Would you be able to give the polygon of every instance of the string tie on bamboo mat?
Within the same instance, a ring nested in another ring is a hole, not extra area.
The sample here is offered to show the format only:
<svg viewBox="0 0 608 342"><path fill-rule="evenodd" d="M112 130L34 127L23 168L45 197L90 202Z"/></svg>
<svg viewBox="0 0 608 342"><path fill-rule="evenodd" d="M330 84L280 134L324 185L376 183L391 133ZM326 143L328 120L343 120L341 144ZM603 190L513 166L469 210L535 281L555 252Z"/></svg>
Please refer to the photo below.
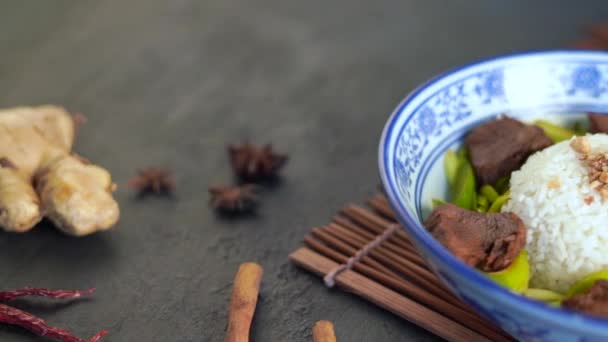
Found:
<svg viewBox="0 0 608 342"><path fill-rule="evenodd" d="M325 284L328 288L332 288L335 284L335 278L341 273L347 270L349 270L358 262L375 248L392 236L399 228L399 225L395 224L391 224L382 234L378 236L360 249L354 255L348 259L346 263L338 266L325 275L323 279Z"/></svg>

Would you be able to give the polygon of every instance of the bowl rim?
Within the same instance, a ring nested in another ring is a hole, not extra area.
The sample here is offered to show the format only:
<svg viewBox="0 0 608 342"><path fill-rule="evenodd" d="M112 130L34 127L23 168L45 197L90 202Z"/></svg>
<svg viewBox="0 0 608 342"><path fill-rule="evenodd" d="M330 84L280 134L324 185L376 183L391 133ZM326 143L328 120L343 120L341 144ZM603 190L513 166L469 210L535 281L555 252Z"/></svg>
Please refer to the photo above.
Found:
<svg viewBox="0 0 608 342"><path fill-rule="evenodd" d="M497 284L457 258L431 236L423 233L425 229L400 199L395 190L396 186L387 173L386 165L389 160L387 147L389 142L389 138L393 135L396 122L403 112L404 108L425 90L443 79L480 65L529 57L553 56L567 54L573 54L591 57L604 57L608 59L608 52L586 49L543 49L509 53L483 58L452 68L440 73L423 83L408 94L392 112L383 129L378 150L378 159L381 181L389 201L400 222L404 224L404 229L413 234L426 250L444 262L448 267L462 276L470 284L475 288L483 288L490 291L495 302L504 307L512 308L517 311L524 311L530 315L536 315L539 320L555 322L559 321L560 325L577 330L581 330L581 325L591 328L599 334L608 334L608 320L597 318L561 308L555 308L540 302L512 292ZM415 227L419 229L412 229L408 227Z"/></svg>

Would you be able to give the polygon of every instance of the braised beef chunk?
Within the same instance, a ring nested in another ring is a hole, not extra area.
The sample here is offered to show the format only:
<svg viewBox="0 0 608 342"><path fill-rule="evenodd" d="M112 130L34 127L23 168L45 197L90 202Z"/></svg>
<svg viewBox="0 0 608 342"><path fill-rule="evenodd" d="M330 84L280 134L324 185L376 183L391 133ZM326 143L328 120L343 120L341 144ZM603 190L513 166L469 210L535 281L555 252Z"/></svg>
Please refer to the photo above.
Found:
<svg viewBox="0 0 608 342"><path fill-rule="evenodd" d="M525 124L513 119L505 117L488 122L474 128L467 137L465 143L470 155L479 185L489 184L493 185L501 178L520 168L530 154L550 146L552 142L539 127Z"/></svg>
<svg viewBox="0 0 608 342"><path fill-rule="evenodd" d="M432 235L456 256L469 265L480 269L486 272L494 272L505 268L510 265L523 248L526 240L526 229L522 220L516 215L512 213L479 213L463 209L452 204L446 204L438 207L434 210L424 223L425 226Z"/></svg>
<svg viewBox="0 0 608 342"><path fill-rule="evenodd" d="M593 133L608 133L608 115L593 113L589 113L588 115L590 123L590 131Z"/></svg>
<svg viewBox="0 0 608 342"><path fill-rule="evenodd" d="M596 316L608 318L608 280L597 280L591 288L584 292L573 296L563 302L563 306L570 309Z"/></svg>

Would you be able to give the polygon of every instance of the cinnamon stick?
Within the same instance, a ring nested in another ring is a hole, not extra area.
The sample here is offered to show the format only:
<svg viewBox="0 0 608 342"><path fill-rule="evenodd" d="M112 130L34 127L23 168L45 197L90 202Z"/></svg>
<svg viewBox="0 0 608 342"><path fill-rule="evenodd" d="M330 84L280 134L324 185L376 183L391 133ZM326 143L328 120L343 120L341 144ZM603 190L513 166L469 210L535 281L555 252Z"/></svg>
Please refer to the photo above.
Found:
<svg viewBox="0 0 608 342"><path fill-rule="evenodd" d="M316 322L313 328L313 342L336 342L337 340L334 331L334 326L332 322L326 320L322 320Z"/></svg>
<svg viewBox="0 0 608 342"><path fill-rule="evenodd" d="M247 262L240 265L234 281L233 290L229 310L229 319L225 342L248 342L251 324L254 314L257 302L261 280L263 275L263 270L261 266L252 262Z"/></svg>

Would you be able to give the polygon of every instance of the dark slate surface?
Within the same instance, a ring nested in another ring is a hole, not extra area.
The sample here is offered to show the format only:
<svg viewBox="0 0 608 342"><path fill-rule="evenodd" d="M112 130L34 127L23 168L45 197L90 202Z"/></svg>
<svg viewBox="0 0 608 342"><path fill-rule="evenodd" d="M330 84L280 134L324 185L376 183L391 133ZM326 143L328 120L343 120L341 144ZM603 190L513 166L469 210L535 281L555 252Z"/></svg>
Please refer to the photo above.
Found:
<svg viewBox="0 0 608 342"><path fill-rule="evenodd" d="M287 254L298 246L310 227L326 222L343 203L371 195L377 183L376 144L386 116L407 92L437 72L485 56L527 49L563 47L573 40L583 23L605 19L608 11L605 1L548 1L309 0L212 0L3 1L0 11L0 105L56 103L86 114L89 119L78 140L76 150L110 169L120 188L116 195L122 207L122 220L114 231L81 239L67 238L45 225L25 235L0 234L0 280L4 289L28 285L67 288L99 287L94 299L66 305L18 303L62 327L68 327L85 337L104 327L112 332L105 341L221 341L224 333L231 282L239 262L257 260L266 270L252 334L254 341L308 341L314 320L334 320L340 341L418 341L435 339L424 331L351 295L325 289L319 280L287 263ZM264 192L258 218L243 220L221 220L207 208L207 185L232 181L223 144L246 138L259 143L270 142L291 155L282 186ZM152 198L138 202L124 185L138 166L163 165L174 169L178 186L176 201ZM0 341L38 341L20 329L0 327Z"/></svg>

